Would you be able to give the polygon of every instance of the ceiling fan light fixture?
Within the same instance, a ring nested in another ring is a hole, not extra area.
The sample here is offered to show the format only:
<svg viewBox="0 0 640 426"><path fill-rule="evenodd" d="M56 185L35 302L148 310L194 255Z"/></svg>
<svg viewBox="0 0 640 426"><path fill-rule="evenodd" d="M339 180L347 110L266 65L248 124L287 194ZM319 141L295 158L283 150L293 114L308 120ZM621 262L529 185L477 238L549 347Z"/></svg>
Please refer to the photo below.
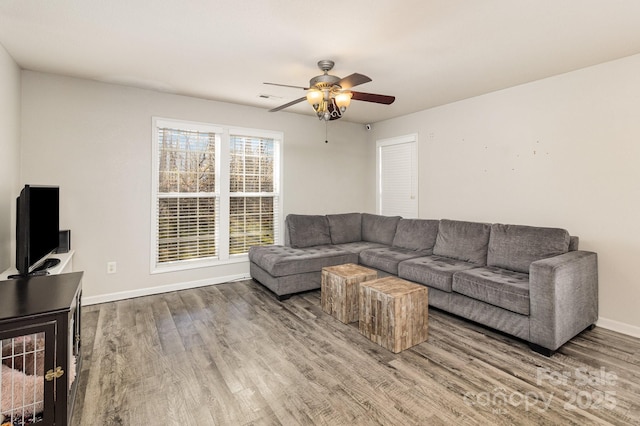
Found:
<svg viewBox="0 0 640 426"><path fill-rule="evenodd" d="M335 101L336 105L340 110L341 112L345 112L348 107L349 107L352 95L352 93L348 91L342 91L335 96Z"/></svg>
<svg viewBox="0 0 640 426"><path fill-rule="evenodd" d="M343 114L349 106L351 101L352 93L347 90L341 90L339 86L325 86L321 87L315 87L308 89L306 97L308 103L312 105L319 119L327 121L341 118Z"/></svg>
<svg viewBox="0 0 640 426"><path fill-rule="evenodd" d="M323 99L323 92L317 89L313 88L308 90L306 97L308 103L312 105L316 110L321 103Z"/></svg>

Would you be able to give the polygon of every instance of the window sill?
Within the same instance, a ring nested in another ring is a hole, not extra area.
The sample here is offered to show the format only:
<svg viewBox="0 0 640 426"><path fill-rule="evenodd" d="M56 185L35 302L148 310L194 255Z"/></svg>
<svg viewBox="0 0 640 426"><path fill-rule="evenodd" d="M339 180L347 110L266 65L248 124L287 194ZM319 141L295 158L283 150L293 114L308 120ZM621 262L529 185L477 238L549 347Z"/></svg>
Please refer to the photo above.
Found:
<svg viewBox="0 0 640 426"><path fill-rule="evenodd" d="M174 262L169 264L159 265L152 265L150 272L152 274L156 274L192 270L196 269L207 268L240 263L244 263L249 261L248 254L244 254L242 255L235 255L226 260L210 259L205 260L197 259L194 260Z"/></svg>

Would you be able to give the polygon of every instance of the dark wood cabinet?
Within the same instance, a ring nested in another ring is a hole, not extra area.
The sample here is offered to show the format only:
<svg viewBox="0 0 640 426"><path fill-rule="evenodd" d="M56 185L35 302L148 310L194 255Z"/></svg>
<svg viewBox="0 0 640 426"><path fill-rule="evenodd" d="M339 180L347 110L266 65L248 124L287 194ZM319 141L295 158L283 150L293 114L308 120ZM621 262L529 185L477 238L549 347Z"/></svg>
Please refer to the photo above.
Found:
<svg viewBox="0 0 640 426"><path fill-rule="evenodd" d="M15 423L16 418L27 424L34 423L57 426L70 424L78 378L81 366L81 322L82 272L34 277L0 282L0 340L2 348L2 387L0 421Z"/></svg>

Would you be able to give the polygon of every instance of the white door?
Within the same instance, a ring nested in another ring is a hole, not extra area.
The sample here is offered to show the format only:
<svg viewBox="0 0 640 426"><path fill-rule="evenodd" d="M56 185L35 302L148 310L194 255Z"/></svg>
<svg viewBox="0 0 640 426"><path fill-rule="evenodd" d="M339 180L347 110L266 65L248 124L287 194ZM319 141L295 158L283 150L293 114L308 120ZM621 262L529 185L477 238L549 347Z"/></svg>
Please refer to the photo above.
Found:
<svg viewBox="0 0 640 426"><path fill-rule="evenodd" d="M405 136L377 141L377 210L380 215L397 215L407 218L418 218L418 180L417 157L417 135L413 134Z"/></svg>

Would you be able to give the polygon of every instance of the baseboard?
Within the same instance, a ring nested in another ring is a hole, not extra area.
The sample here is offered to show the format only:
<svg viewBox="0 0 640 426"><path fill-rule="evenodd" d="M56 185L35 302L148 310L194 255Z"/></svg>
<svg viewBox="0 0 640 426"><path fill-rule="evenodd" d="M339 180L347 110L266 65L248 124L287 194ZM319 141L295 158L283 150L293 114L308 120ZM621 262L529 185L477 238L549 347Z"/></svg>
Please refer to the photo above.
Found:
<svg viewBox="0 0 640 426"><path fill-rule="evenodd" d="M633 337L640 338L640 327L605 318L600 317L597 321L596 325L600 327L604 328L624 334L629 335Z"/></svg>
<svg viewBox="0 0 640 426"><path fill-rule="evenodd" d="M127 299L157 294L206 286L226 283L250 278L250 274L240 274L236 275L228 276L195 281L185 282L161 286L133 290L106 294L95 296L82 297L82 305L91 305Z"/></svg>

